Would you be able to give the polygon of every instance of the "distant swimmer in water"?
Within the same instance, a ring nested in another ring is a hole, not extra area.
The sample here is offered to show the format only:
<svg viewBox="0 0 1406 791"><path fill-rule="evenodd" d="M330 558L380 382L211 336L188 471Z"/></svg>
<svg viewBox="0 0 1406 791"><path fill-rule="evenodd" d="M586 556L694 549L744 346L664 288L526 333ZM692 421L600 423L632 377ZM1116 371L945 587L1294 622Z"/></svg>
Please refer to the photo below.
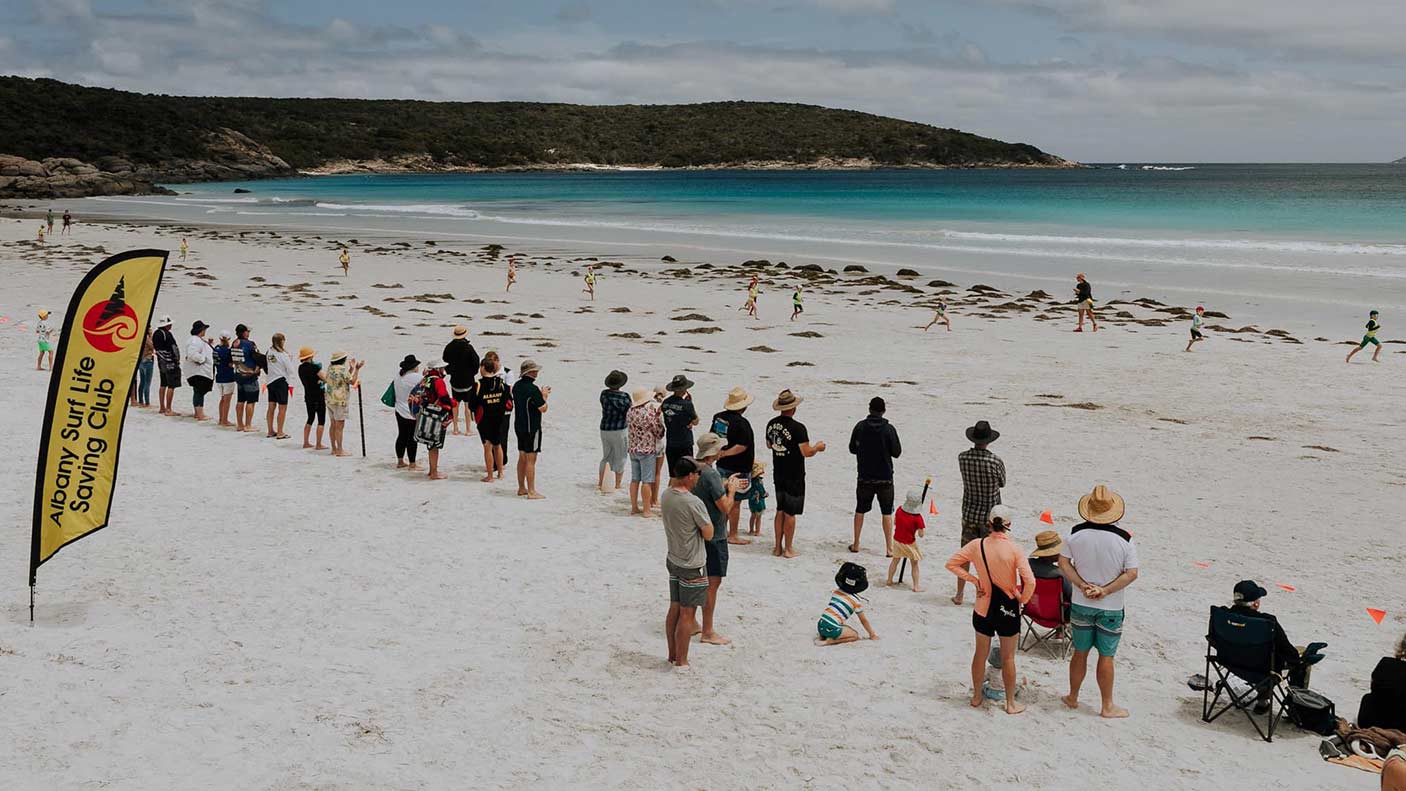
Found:
<svg viewBox="0 0 1406 791"><path fill-rule="evenodd" d="M584 278L585 286L582 293L588 293L593 301L595 296L595 285L597 277L593 266L587 265Z"/></svg>
<svg viewBox="0 0 1406 791"><path fill-rule="evenodd" d="M949 333L952 329L950 321L947 315L947 306L945 301L939 300L935 307L935 317L923 328L925 332L932 326L939 323L945 324Z"/></svg>
<svg viewBox="0 0 1406 791"><path fill-rule="evenodd" d="M507 280L507 284L505 292L510 292L512 287L517 281L517 263L515 258L510 257L508 261Z"/></svg>
<svg viewBox="0 0 1406 791"><path fill-rule="evenodd" d="M344 272L344 276L349 275L350 256L347 248L343 247L340 254L339 259L340 264Z"/></svg>
<svg viewBox="0 0 1406 791"><path fill-rule="evenodd" d="M748 288L748 296L746 301L740 310L746 311L748 315L754 318L758 318L757 308L756 304L759 293L759 279L757 275L753 273Z"/></svg>
<svg viewBox="0 0 1406 791"><path fill-rule="evenodd" d="M1370 344L1375 347L1372 362L1380 362L1381 344L1376 336L1380 326L1378 320L1379 312L1373 309L1369 315L1369 320L1365 326L1365 333L1359 345L1347 354L1346 362L1351 362L1353 356Z"/></svg>
<svg viewBox="0 0 1406 791"><path fill-rule="evenodd" d="M793 312L790 320L793 321L804 312L802 300L802 288L798 283L793 293Z"/></svg>
<svg viewBox="0 0 1406 791"><path fill-rule="evenodd" d="M1190 330L1191 337L1185 350L1186 352L1190 352L1195 343L1202 341L1205 339L1201 331L1204 321L1204 316L1205 310L1203 306L1197 306L1193 315Z"/></svg>
<svg viewBox="0 0 1406 791"><path fill-rule="evenodd" d="M1084 273L1076 275L1076 284L1075 291L1078 310L1078 324L1074 332L1082 332L1086 315L1092 326L1092 331L1096 332L1098 328L1093 308L1094 304L1091 286L1087 281Z"/></svg>

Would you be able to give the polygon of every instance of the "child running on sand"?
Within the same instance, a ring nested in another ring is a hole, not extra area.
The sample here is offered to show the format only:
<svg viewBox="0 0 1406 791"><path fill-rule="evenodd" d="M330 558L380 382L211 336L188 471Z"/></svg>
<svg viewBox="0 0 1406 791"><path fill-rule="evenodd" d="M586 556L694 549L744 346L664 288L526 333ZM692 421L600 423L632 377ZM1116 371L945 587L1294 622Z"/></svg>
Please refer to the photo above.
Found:
<svg viewBox="0 0 1406 791"><path fill-rule="evenodd" d="M793 312L790 321L794 321L797 317L803 313L802 294L802 288L798 283L793 293Z"/></svg>
<svg viewBox="0 0 1406 791"><path fill-rule="evenodd" d="M764 482L765 464L761 462L755 462L751 470L750 483L747 493L748 504L750 515L749 527L748 531L749 535L760 536L762 527L762 516L766 510L766 502L767 494Z"/></svg>
<svg viewBox="0 0 1406 791"><path fill-rule="evenodd" d="M911 565L912 575L912 592L917 593L924 592L919 579L919 567L922 555L916 544L916 539L924 535L925 523L921 514L921 507L924 499L921 490L911 490L896 515L895 521L892 556L885 585L894 586L894 576L902 559L907 559Z"/></svg>
<svg viewBox="0 0 1406 791"><path fill-rule="evenodd" d="M754 274L751 278L748 288L748 296L746 301L740 310L744 310L750 316L754 318L758 317L756 304L759 293L759 280L758 276Z"/></svg>
<svg viewBox="0 0 1406 791"><path fill-rule="evenodd" d="M35 325L35 330L38 352L36 363L36 370L44 370L44 361L47 355L48 368L52 370L54 357L53 352L53 329L47 320L50 314L49 310L41 309L37 314L39 320Z"/></svg>
<svg viewBox="0 0 1406 791"><path fill-rule="evenodd" d="M945 301L939 300L935 307L935 315L930 323L922 328L926 331L932 326L939 323L945 324L949 333L952 329L950 321L946 314L947 308Z"/></svg>
<svg viewBox="0 0 1406 791"><path fill-rule="evenodd" d="M853 642L861 639L857 631L845 623L851 615L857 615L870 640L880 639L866 616L864 606L859 596L868 586L867 573L864 567L851 562L844 562L835 577L836 589L832 591L830 601L817 622L818 637L815 644L822 646Z"/></svg>
<svg viewBox="0 0 1406 791"><path fill-rule="evenodd" d="M1354 355L1370 344L1375 346L1372 362L1379 362L1381 350L1381 344L1376 336L1380 326L1378 319L1379 314L1377 310L1371 310L1369 316L1369 320L1365 326L1365 333L1359 345L1347 354L1346 362L1350 363Z"/></svg>
<svg viewBox="0 0 1406 791"><path fill-rule="evenodd" d="M1185 351L1190 352L1194 344L1204 340L1201 328L1204 322L1204 314L1205 310L1203 306L1197 306L1193 316L1190 331L1191 336Z"/></svg>
<svg viewBox="0 0 1406 791"><path fill-rule="evenodd" d="M584 278L585 286L582 293L589 293L592 302L594 301L595 293L596 274L592 265L587 265Z"/></svg>
<svg viewBox="0 0 1406 791"><path fill-rule="evenodd" d="M505 292L509 292L517 280L517 264L515 258L510 257L508 261L507 284Z"/></svg>

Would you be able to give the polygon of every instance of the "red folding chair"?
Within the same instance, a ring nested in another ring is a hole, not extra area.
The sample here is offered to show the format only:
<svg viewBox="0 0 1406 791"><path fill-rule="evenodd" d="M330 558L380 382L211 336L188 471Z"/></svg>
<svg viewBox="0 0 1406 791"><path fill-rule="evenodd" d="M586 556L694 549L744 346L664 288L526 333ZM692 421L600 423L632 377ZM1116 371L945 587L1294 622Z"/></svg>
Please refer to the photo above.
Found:
<svg viewBox="0 0 1406 791"><path fill-rule="evenodd" d="M1063 598L1063 580L1059 578L1037 578L1035 582L1035 594L1024 609L1022 614L1026 627L1019 646L1022 651L1029 650L1037 646L1041 647L1053 658L1067 658L1072 640L1066 604ZM1057 647L1056 643L1063 644Z"/></svg>

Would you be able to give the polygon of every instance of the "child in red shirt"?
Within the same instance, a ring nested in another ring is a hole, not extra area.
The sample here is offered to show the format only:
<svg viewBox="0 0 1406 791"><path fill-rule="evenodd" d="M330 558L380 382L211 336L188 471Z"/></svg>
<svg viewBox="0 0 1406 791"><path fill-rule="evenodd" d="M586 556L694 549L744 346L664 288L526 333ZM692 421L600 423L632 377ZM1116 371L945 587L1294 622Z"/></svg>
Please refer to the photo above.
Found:
<svg viewBox="0 0 1406 791"><path fill-rule="evenodd" d="M887 585L894 585L894 576L902 559L907 559L911 565L912 573L912 591L918 594L926 590L919 585L919 566L922 556L915 539L923 535L925 526L921 511L923 496L921 492L915 489L909 492L904 503L896 514L893 542L893 555L888 572Z"/></svg>

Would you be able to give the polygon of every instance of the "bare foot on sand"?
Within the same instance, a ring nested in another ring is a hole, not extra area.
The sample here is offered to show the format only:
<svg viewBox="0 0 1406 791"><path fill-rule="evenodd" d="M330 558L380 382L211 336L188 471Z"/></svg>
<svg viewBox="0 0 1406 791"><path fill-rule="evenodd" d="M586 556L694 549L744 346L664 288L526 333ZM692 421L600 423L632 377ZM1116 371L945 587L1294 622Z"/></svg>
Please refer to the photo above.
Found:
<svg viewBox="0 0 1406 791"><path fill-rule="evenodd" d="M1023 704L1011 701L1006 703L1005 710L1007 714L1016 715L1023 713L1027 707Z"/></svg>
<svg viewBox="0 0 1406 791"><path fill-rule="evenodd" d="M439 480L446 479L447 475L443 473L438 472L427 476L430 480Z"/></svg>
<svg viewBox="0 0 1406 791"><path fill-rule="evenodd" d="M1104 718L1115 719L1126 718L1130 716L1129 711L1117 706L1110 706L1102 709L1100 716Z"/></svg>
<svg viewBox="0 0 1406 791"><path fill-rule="evenodd" d="M981 708L985 702L985 697L979 689L973 695L970 701L971 708Z"/></svg>
<svg viewBox="0 0 1406 791"><path fill-rule="evenodd" d="M645 510L640 513L640 517L647 519L652 519L654 515L651 511Z"/></svg>
<svg viewBox="0 0 1406 791"><path fill-rule="evenodd" d="M789 549L782 552L781 555L783 557L789 559L798 557L800 555L796 551Z"/></svg>
<svg viewBox="0 0 1406 791"><path fill-rule="evenodd" d="M327 449L327 446L319 444L315 446L314 450L323 450Z"/></svg>
<svg viewBox="0 0 1406 791"><path fill-rule="evenodd" d="M527 499L532 500L541 500L546 499L544 495L536 492L529 492L526 496Z"/></svg>
<svg viewBox="0 0 1406 791"><path fill-rule="evenodd" d="M1061 697L1062 702L1068 707L1072 709L1078 709L1079 705L1077 698L1067 695Z"/></svg>
<svg viewBox="0 0 1406 791"><path fill-rule="evenodd" d="M955 605L960 606L963 602L963 598L960 596L954 596L950 597L950 601Z"/></svg>
<svg viewBox="0 0 1406 791"><path fill-rule="evenodd" d="M490 483L494 481L494 477L490 474L479 480L482 482L488 482Z"/></svg>
<svg viewBox="0 0 1406 791"><path fill-rule="evenodd" d="M926 588L916 586L912 588L912 593L922 593L926 591Z"/></svg>
<svg viewBox="0 0 1406 791"><path fill-rule="evenodd" d="M405 468L409 465L403 460L398 460L396 467L398 469ZM306 444L304 447L308 447Z"/></svg>
<svg viewBox="0 0 1406 791"><path fill-rule="evenodd" d="M782 554L781 550L777 549L773 549L772 555L775 556L780 557Z"/></svg>
<svg viewBox="0 0 1406 791"><path fill-rule="evenodd" d="M730 645L732 641L728 638L715 632L710 635L704 635L700 637L700 642L703 643L723 646Z"/></svg>
<svg viewBox="0 0 1406 791"><path fill-rule="evenodd" d="M736 536L728 536L727 543L735 545L748 545L752 542L750 540L741 538Z"/></svg>
<svg viewBox="0 0 1406 791"><path fill-rule="evenodd" d="M340 457L344 457L350 455L347 451L334 451L332 455Z"/></svg>
<svg viewBox="0 0 1406 791"><path fill-rule="evenodd" d="M313 444L306 442L304 442L302 446L303 449L308 449L313 448ZM228 424L219 424L222 425L230 425Z"/></svg>

